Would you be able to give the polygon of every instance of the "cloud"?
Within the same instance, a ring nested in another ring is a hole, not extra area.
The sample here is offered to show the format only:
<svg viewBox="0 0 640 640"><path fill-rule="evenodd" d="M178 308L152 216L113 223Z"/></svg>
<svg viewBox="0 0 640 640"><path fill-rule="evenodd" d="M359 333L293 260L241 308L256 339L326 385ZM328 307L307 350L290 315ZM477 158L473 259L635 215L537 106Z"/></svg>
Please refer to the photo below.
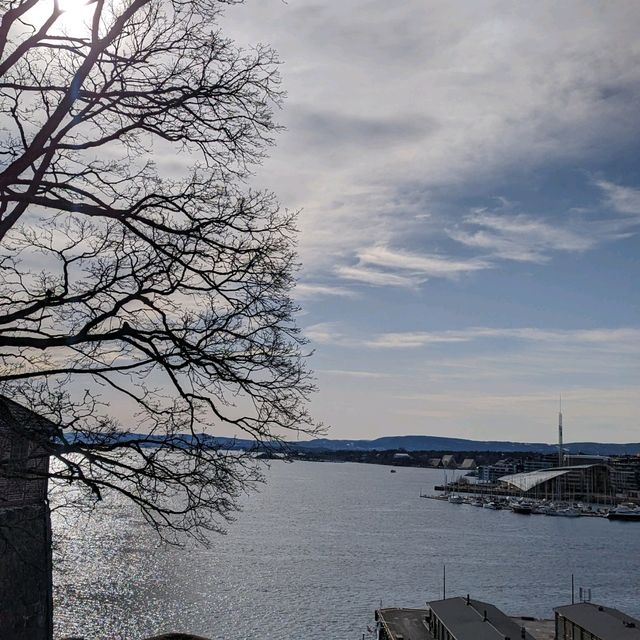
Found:
<svg viewBox="0 0 640 640"><path fill-rule="evenodd" d="M292 142L302 150L310 147L327 157L335 166L336 161L351 161L360 154L363 148L388 154L390 148L417 142L428 135L433 126L428 120L420 116L409 119L401 116L382 116L374 117L368 114L331 112L311 109L299 104L293 104L288 107L287 125L300 131L301 135Z"/></svg>
<svg viewBox="0 0 640 640"><path fill-rule="evenodd" d="M390 249L382 244L358 250L356 257L358 262L356 266L340 266L335 269L335 273L342 278L359 281L367 284L381 286L394 286L408 288L414 288L434 277L456 278L463 274L485 269L491 266L488 262L478 259L468 259L452 258L440 255L420 254Z"/></svg>
<svg viewBox="0 0 640 640"><path fill-rule="evenodd" d="M308 326L304 329L304 333L307 338L313 342L326 345L333 344L340 344L346 341L345 337L339 328L338 323L330 322L323 322Z"/></svg>
<svg viewBox="0 0 640 640"><path fill-rule="evenodd" d="M299 300L308 300L331 296L342 297L354 297L356 293L348 289L336 286L315 284L304 282L298 282L295 287L294 292L294 297Z"/></svg>
<svg viewBox="0 0 640 640"><path fill-rule="evenodd" d="M425 281L425 278L420 278L410 275L400 275L360 266L351 267L349 266L342 266L335 269L335 273L341 278L360 282L365 284L377 286L390 286L408 288L413 288Z"/></svg>
<svg viewBox="0 0 640 640"><path fill-rule="evenodd" d="M392 250L384 246L377 246L361 250L357 254L360 263L409 271L417 275L421 275L429 277L454 277L461 274L489 268L490 264L485 261L477 259L464 260L434 255L424 255Z"/></svg>
<svg viewBox="0 0 640 640"><path fill-rule="evenodd" d="M259 174L259 182L277 191L286 206L302 209L300 251L306 266L334 268L336 259L351 261L360 247L384 242L390 246L404 246L420 214L452 196L482 190L489 195L505 173L515 169L530 172L535 189L535 170L560 165L582 165L633 139L640 128L636 106L640 100L640 51L636 46L640 15L632 3L606 3L589 12L579 0L556 3L509 3L505 2L443 3L437 5L416 0L391 5L383 0L354 0L347 6L330 2L265 0L228 9L223 29L246 44L271 42L283 59L284 87L291 98L279 118L287 128ZM456 230L460 243L512 260L546 262L557 243L538 234L538 243L530 247L517 232L483 226ZM588 239L567 233L564 251L580 251ZM382 278L368 271L364 275L367 281Z"/></svg>
<svg viewBox="0 0 640 640"><path fill-rule="evenodd" d="M391 374L378 372L353 370L331 369L320 369L316 373L337 376L342 376L352 378L375 379L379 379L393 377Z"/></svg>
<svg viewBox="0 0 640 640"><path fill-rule="evenodd" d="M446 333L441 334L425 332L393 332L380 335L366 342L366 346L374 348L382 348L386 349L391 348L417 348L435 344L465 342L472 339L464 336L447 335Z"/></svg>
<svg viewBox="0 0 640 640"><path fill-rule="evenodd" d="M583 252L594 247L598 239L578 229L571 229L561 223L552 224L532 217L520 214L512 215L495 213L483 210L465 216L462 228L448 230L448 235L454 240L469 247L483 250L493 257L508 260L523 262L545 263L549 261L553 252L563 251L568 252Z"/></svg>
<svg viewBox="0 0 640 640"><path fill-rule="evenodd" d="M640 216L640 190L615 184L605 180L600 180L595 183L606 195L605 201L611 208L620 213Z"/></svg>
<svg viewBox="0 0 640 640"><path fill-rule="evenodd" d="M550 405L559 400L547 391L539 392L495 394L484 392L468 392L464 394L432 393L399 395L395 398L405 403L416 403L406 409L412 415L419 415L433 417L450 417L453 410L459 413L494 415L498 414L514 416L530 415L539 411L542 418L549 413ZM613 389L604 389L596 387L566 390L562 396L564 406L574 425L582 418L592 417L595 410L601 419L611 419L616 414L620 417L624 417L631 407L637 407L639 390L635 387L621 387ZM571 440L578 440L575 430ZM550 428L553 413L549 417Z"/></svg>
<svg viewBox="0 0 640 640"><path fill-rule="evenodd" d="M499 327L472 327L458 330L387 332L376 335L370 338L353 338L335 330L335 325L331 325L333 329L333 342L346 345L379 349L413 349L437 345L489 341L495 342L504 341L538 344L544 343L563 349L587 348L592 349L605 349L610 352L640 353L640 328L552 329L543 329L532 327L503 328ZM332 343L332 338L328 332L323 331L319 334L324 343Z"/></svg>

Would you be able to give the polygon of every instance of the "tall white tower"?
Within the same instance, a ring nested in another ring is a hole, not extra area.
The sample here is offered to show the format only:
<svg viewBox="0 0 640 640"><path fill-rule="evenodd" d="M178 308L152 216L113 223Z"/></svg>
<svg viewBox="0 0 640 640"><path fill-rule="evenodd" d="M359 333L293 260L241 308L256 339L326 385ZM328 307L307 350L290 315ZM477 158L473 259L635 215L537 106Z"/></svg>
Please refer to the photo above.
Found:
<svg viewBox="0 0 640 640"><path fill-rule="evenodd" d="M562 414L561 395L560 397L560 401L558 423L558 466L561 467L563 466L563 429Z"/></svg>

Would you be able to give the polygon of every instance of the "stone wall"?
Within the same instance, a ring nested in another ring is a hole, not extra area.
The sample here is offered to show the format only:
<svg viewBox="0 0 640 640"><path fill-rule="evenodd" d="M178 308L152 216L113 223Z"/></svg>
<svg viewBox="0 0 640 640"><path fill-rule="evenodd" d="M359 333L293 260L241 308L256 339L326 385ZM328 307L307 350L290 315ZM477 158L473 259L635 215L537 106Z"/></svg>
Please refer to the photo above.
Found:
<svg viewBox="0 0 640 640"><path fill-rule="evenodd" d="M52 607L51 592L50 522L47 504L20 507L0 509L0 637L4 640L48 640L51 636Z"/></svg>
<svg viewBox="0 0 640 640"><path fill-rule="evenodd" d="M52 636L51 544L50 518L47 496L48 453L43 445L53 431L54 425L28 409L4 397L0 397L0 640L49 640Z"/></svg>

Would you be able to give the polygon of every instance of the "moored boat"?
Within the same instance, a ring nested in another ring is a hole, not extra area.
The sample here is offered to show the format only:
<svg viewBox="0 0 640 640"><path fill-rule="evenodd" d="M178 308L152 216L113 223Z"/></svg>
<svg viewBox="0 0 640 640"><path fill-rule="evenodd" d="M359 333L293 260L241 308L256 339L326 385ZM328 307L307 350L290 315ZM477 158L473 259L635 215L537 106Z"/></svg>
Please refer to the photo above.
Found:
<svg viewBox="0 0 640 640"><path fill-rule="evenodd" d="M553 515L563 517L579 517L582 515L580 511L572 507L566 507L568 508L557 509Z"/></svg>
<svg viewBox="0 0 640 640"><path fill-rule="evenodd" d="M511 506L512 511L519 514L528 515L532 513L533 506L529 503L525 502L513 502Z"/></svg>
<svg viewBox="0 0 640 640"><path fill-rule="evenodd" d="M640 508L630 506L623 504L609 511L606 517L611 520L636 521L640 521Z"/></svg>

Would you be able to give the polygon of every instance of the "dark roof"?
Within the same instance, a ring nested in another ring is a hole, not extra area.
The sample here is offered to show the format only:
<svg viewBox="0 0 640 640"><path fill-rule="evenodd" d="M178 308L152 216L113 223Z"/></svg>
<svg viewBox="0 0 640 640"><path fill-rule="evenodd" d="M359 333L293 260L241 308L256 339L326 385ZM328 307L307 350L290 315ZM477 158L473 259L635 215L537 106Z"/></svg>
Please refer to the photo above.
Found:
<svg viewBox="0 0 640 640"><path fill-rule="evenodd" d="M457 640L504 640L508 637L512 640L521 640L521 627L495 606L473 599L469 599L458 597L428 603L432 612L437 617L453 636ZM527 631L524 636L526 640L536 640Z"/></svg>
<svg viewBox="0 0 640 640"><path fill-rule="evenodd" d="M0 401L11 414L17 419L21 417L35 418L44 422L48 423L53 426L55 426L53 422L44 417L14 400L3 395L0 395Z"/></svg>
<svg viewBox="0 0 640 640"><path fill-rule="evenodd" d="M432 640L432 636L429 633L425 624L425 619L429 612L425 609L417 609L389 608L376 610L376 619L383 622L385 627L391 635L392 640L401 636L406 640Z"/></svg>
<svg viewBox="0 0 640 640"><path fill-rule="evenodd" d="M7 397L0 395L0 419L4 422L6 426L12 429L17 429L20 433L24 429L36 430L43 434L53 434L57 428L57 425L48 419L41 415Z"/></svg>
<svg viewBox="0 0 640 640"><path fill-rule="evenodd" d="M590 603L579 603L555 608L555 612L596 636L601 640L640 640L640 620L625 614L619 610Z"/></svg>

